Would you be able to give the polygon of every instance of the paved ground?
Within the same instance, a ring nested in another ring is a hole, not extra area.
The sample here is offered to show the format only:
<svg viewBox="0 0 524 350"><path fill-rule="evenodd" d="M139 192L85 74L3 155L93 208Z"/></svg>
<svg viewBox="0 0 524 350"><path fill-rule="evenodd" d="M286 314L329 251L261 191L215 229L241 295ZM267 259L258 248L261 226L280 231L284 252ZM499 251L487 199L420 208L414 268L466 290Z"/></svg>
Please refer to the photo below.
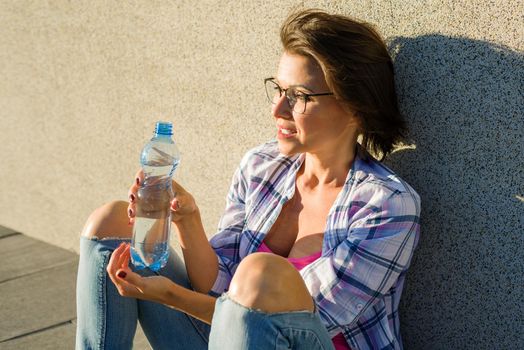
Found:
<svg viewBox="0 0 524 350"><path fill-rule="evenodd" d="M68 251L31 238L0 225L0 350L17 349L74 349L76 320L76 308L75 295L78 255ZM140 328L134 342L134 349L151 349Z"/></svg>

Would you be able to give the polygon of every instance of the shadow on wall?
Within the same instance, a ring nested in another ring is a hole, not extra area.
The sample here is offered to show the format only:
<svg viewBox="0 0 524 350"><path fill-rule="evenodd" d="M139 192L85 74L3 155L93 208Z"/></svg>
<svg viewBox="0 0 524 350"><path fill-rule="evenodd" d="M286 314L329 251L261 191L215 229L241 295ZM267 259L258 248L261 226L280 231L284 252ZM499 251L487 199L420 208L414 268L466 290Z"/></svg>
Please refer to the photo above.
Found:
<svg viewBox="0 0 524 350"><path fill-rule="evenodd" d="M415 149L392 153L387 163L420 193L422 200L421 239L413 260L401 305L402 334L405 349L516 349L524 343L524 146L524 54L499 45L463 38L452 38L439 35L428 35L415 38L395 38L388 43L395 65L396 79L401 109L408 121Z"/></svg>

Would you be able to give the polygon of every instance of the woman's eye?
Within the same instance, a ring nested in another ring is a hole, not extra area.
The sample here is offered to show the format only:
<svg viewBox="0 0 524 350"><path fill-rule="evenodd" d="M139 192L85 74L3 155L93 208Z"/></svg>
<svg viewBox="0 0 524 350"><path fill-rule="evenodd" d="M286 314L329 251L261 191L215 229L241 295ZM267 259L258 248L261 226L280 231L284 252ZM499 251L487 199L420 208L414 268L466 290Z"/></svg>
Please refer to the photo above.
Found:
<svg viewBox="0 0 524 350"><path fill-rule="evenodd" d="M298 100L302 101L306 101L308 100L308 96L306 94L299 92L295 92L294 95L295 99Z"/></svg>

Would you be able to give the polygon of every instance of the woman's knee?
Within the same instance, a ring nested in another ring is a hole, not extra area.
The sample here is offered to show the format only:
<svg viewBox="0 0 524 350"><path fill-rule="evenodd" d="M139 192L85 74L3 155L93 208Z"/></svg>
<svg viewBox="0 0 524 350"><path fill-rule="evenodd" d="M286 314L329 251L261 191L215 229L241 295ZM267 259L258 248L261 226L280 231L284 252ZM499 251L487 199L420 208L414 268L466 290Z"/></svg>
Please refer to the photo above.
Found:
<svg viewBox="0 0 524 350"><path fill-rule="evenodd" d="M99 239L111 237L126 238L130 238L132 234L132 226L129 225L129 220L127 213L128 203L124 201L111 201L94 210L88 218L83 228L82 235L88 238L99 238Z"/></svg>
<svg viewBox="0 0 524 350"><path fill-rule="evenodd" d="M245 258L240 264L232 280L228 294L233 299L244 306L261 310L269 313L278 312L295 311L306 310L313 311L314 308L312 299L308 291L302 278L296 269L284 258L277 255L265 253L254 253Z"/></svg>

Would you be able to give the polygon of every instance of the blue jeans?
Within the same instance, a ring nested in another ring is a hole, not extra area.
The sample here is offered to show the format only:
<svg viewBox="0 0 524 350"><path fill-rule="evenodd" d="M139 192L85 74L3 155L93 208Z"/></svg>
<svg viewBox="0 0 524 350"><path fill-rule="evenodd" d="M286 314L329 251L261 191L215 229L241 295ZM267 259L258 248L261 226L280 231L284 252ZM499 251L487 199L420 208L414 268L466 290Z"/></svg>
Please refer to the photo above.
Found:
<svg viewBox="0 0 524 350"><path fill-rule="evenodd" d="M305 311L268 314L247 308L237 303L225 294L217 299L212 322L213 327L184 313L160 304L131 298L121 297L107 274L106 269L112 251L126 239L109 239L99 240L82 237L80 243L80 257L77 284L77 324L76 349L131 349L138 320L153 349L313 349L334 349L331 340L317 313ZM172 249L166 268L161 269L158 273L187 288L191 288L183 262ZM144 276L155 274L148 269L137 271Z"/></svg>

